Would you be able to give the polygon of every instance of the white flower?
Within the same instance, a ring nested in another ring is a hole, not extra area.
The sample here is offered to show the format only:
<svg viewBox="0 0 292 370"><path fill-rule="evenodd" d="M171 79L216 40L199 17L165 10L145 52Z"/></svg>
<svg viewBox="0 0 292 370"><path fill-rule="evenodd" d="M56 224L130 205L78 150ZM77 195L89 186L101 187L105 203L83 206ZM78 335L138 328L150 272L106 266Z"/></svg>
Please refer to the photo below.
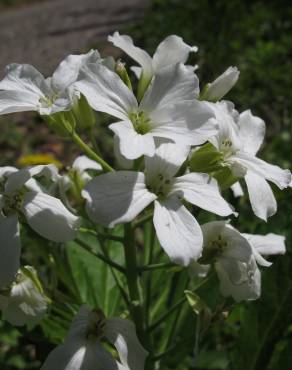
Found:
<svg viewBox="0 0 292 370"><path fill-rule="evenodd" d="M251 246L253 251L254 256L256 260L259 265L267 267L273 263L267 261L264 257L265 256L273 255L278 254L283 254L286 252L285 241L285 237L277 234L270 233L266 235L263 235L241 234L247 239Z"/></svg>
<svg viewBox="0 0 292 370"><path fill-rule="evenodd" d="M45 187L41 185L42 179L53 181L58 179L57 168L53 165L40 165L29 168L25 168L12 173L1 178L3 190L1 205L2 216L8 217L20 213L24 215L31 228L44 237L57 242L64 242L74 238L75 232L79 225L79 219L67 210L60 200L50 195L44 191ZM37 183L34 178L38 179Z"/></svg>
<svg viewBox="0 0 292 370"><path fill-rule="evenodd" d="M207 84L206 90L203 94L203 96L204 100L213 101L215 102L221 99L228 93L238 80L240 72L239 71L236 67L229 67L227 70L211 83Z"/></svg>
<svg viewBox="0 0 292 370"><path fill-rule="evenodd" d="M134 324L129 320L117 318L112 318L106 319L101 311L97 310L90 310L87 306L82 306L72 324L66 341L51 352L41 369L42 370L135 370L143 370L147 353L141 345L137 337ZM115 347L119 356L119 361L114 358L109 352L105 350L102 343L105 340Z"/></svg>
<svg viewBox="0 0 292 370"><path fill-rule="evenodd" d="M76 80L78 76L80 68L87 63L95 63L101 59L97 51L92 50L88 53L83 55L70 55L64 60L60 64L55 71L52 77L45 79L43 75L31 65L25 64L12 64L6 67L6 74L4 78L0 83L0 114L3 114L26 111L36 111L43 115L49 115L58 112L70 110L78 96L73 89L73 84Z"/></svg>
<svg viewBox="0 0 292 370"><path fill-rule="evenodd" d="M257 299L260 295L261 285L261 276L254 257L252 248L246 238L230 225L223 221L214 221L202 225L204 239L203 258L215 258L215 268L220 281L220 287L221 293L225 296L231 296L237 301Z"/></svg>
<svg viewBox="0 0 292 370"><path fill-rule="evenodd" d="M226 216L232 213L232 209L220 194L216 181L205 174L197 173L191 173L178 177L174 177L187 158L190 149L169 143L160 145L153 157L146 157L145 163L146 173L130 171L118 171L98 176L89 182L82 193L87 202L86 207L89 217L96 222L109 227L113 227L118 224L132 221L141 211L154 201L154 224L158 238L162 247L172 260L183 265L188 265L192 260L196 260L201 256L202 246L202 233L199 225L196 220L182 203L182 198L199 207L222 216Z"/></svg>
<svg viewBox="0 0 292 370"><path fill-rule="evenodd" d="M163 68L180 63L185 63L187 60L190 52L195 52L199 49L195 46L190 46L185 43L182 38L175 35L168 36L161 42L154 53L153 58L146 52L133 44L132 38L126 35L121 35L116 31L113 35L108 37L108 41L112 42L117 47L121 49L137 62L142 67L131 67L139 79L141 77L145 80L145 84L149 83L154 75L160 72Z"/></svg>
<svg viewBox="0 0 292 370"><path fill-rule="evenodd" d="M217 128L210 119L213 115L212 111L207 107L206 103L195 100L198 88L198 81L194 74L181 64L168 67L156 74L154 79L148 88L140 104L139 105L133 93L123 82L117 74L100 64L89 64L81 70L79 78L75 86L85 97L93 109L107 113L121 120L109 126L119 140L120 154L128 159L135 159L143 155L153 156L155 149L155 140L163 138L167 140L185 145L198 145L203 143L211 136L217 132Z"/></svg>
<svg viewBox="0 0 292 370"><path fill-rule="evenodd" d="M0 195L0 249L1 253L0 266L0 288L8 285L12 282L19 267L20 251L21 247L19 231L18 216L20 214L25 216L27 222L31 228L42 236L50 240L58 242L65 242L73 239L80 222L79 218L70 212L67 209L60 200L50 195L44 191L45 187L40 183L43 178L54 181L58 179L57 168L53 165L40 165L33 167L19 170L6 167L0 168L0 190L3 192Z"/></svg>
<svg viewBox="0 0 292 370"><path fill-rule="evenodd" d="M265 130L265 125L263 120L255 116L248 110L238 114L233 108L232 104L225 102L209 103L215 114L219 127L219 133L209 141L224 155L224 163L231 168L234 175L238 177L244 177L248 190L250 201L255 215L264 220L276 213L277 208L277 204L272 191L267 181L271 181L281 189L287 188L291 180L291 174L289 170L283 170L279 167L268 163L256 157L256 154L260 148L264 138Z"/></svg>
<svg viewBox="0 0 292 370"><path fill-rule="evenodd" d="M4 294L0 292L0 308L2 312L2 317L13 325L18 326L27 325L31 327L38 323L43 317L47 309L48 299L44 294L35 270L31 266L26 266L19 270L13 283L10 289Z"/></svg>

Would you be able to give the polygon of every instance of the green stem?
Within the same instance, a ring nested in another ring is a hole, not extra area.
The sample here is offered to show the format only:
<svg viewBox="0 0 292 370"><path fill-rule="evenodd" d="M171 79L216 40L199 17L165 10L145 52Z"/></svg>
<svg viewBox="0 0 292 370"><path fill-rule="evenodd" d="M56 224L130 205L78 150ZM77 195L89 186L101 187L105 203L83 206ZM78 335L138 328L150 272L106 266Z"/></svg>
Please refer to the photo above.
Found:
<svg viewBox="0 0 292 370"><path fill-rule="evenodd" d="M149 326L148 330L151 331L153 330L163 322L167 318L174 312L184 304L185 301L186 303L186 297L184 296L167 311L154 323L150 326ZM209 280L213 275L213 273L211 273L192 290L194 292L208 282Z"/></svg>
<svg viewBox="0 0 292 370"><path fill-rule="evenodd" d="M167 262L169 263L160 263L148 265L143 266L139 267L139 271L143 272L144 271L149 271L161 269L171 268L177 266L177 265L171 262Z"/></svg>
<svg viewBox="0 0 292 370"><path fill-rule="evenodd" d="M140 296L138 278L138 271L137 260L134 234L132 226L129 222L124 228L125 232L125 240L124 247L126 266L126 275L129 292L131 303L131 314L135 323L138 336L145 347L149 350L149 340L147 335L144 329L144 321L143 308Z"/></svg>
<svg viewBox="0 0 292 370"><path fill-rule="evenodd" d="M148 330L151 331L153 330L163 322L174 312L182 305L186 302L186 298L184 297L183 297L176 303L167 311L154 323L150 326L149 326Z"/></svg>
<svg viewBox="0 0 292 370"><path fill-rule="evenodd" d="M114 268L110 267L111 271L111 272L116 283L118 288L119 288L121 295L123 298L128 308L130 308L130 303L129 298L126 291L124 289L117 273ZM102 250L105 256L105 257L109 258L109 254L107 249L103 242L103 240L99 240L101 247Z"/></svg>
<svg viewBox="0 0 292 370"><path fill-rule="evenodd" d="M115 262L108 258L103 255L103 254L93 251L91 246L82 240L78 238L74 240L78 243L78 244L98 258L110 266L114 268L123 273L125 273L126 272L124 267Z"/></svg>
<svg viewBox="0 0 292 370"><path fill-rule="evenodd" d="M90 234L100 238L109 240L116 241L122 243L124 243L124 239L123 237L107 234L102 233L98 233L95 231L90 229L84 228L79 228L79 230L80 232Z"/></svg>
<svg viewBox="0 0 292 370"><path fill-rule="evenodd" d="M133 223L133 227L135 228L140 226L144 224L146 222L150 220L153 216L153 212L152 211L150 212L136 221L136 222Z"/></svg>
<svg viewBox="0 0 292 370"><path fill-rule="evenodd" d="M75 131L72 131L71 133L71 137L76 144L86 153L86 155L101 165L105 172L110 172L115 170L87 145Z"/></svg>

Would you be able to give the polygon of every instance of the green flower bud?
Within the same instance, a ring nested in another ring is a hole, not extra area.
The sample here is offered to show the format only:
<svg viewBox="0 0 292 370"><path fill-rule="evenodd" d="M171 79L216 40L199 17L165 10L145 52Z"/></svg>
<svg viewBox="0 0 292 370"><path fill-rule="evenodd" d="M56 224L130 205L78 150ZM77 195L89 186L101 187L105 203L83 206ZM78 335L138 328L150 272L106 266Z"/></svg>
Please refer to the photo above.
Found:
<svg viewBox="0 0 292 370"><path fill-rule="evenodd" d="M77 123L77 128L83 130L87 130L85 129L92 128L96 123L96 116L94 112L88 103L86 98L81 94L80 98L79 99L74 105L72 111Z"/></svg>
<svg viewBox="0 0 292 370"><path fill-rule="evenodd" d="M116 64L115 69L116 72L129 89L132 90L132 85L126 69L125 66L125 64L119 60L118 60Z"/></svg>

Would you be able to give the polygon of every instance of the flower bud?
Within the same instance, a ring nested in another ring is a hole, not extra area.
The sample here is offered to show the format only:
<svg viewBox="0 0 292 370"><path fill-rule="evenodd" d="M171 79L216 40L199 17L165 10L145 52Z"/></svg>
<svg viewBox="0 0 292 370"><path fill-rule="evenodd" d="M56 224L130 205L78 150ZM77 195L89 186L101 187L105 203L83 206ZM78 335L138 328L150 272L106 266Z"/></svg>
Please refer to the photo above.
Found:
<svg viewBox="0 0 292 370"><path fill-rule="evenodd" d="M81 129L85 129L93 127L96 123L96 116L94 112L88 103L86 98L81 94L80 98L76 101L73 107L72 111L77 123L77 128Z"/></svg>
<svg viewBox="0 0 292 370"><path fill-rule="evenodd" d="M239 73L240 73L237 67L229 67L227 70L211 83L207 84L207 85L203 91L201 98L203 100L205 100L215 102L223 98L231 89L235 84L237 81L239 77Z"/></svg>
<svg viewBox="0 0 292 370"><path fill-rule="evenodd" d="M116 64L115 69L116 72L129 89L132 90L132 85L126 69L125 66L126 65L119 60L118 60Z"/></svg>
<svg viewBox="0 0 292 370"><path fill-rule="evenodd" d="M27 325L31 327L37 324L42 318L47 310L48 298L44 295L42 287L34 268L30 266L25 266L19 270L15 280L12 284L9 290L0 292L0 308L2 312L2 317L12 325L19 326Z"/></svg>

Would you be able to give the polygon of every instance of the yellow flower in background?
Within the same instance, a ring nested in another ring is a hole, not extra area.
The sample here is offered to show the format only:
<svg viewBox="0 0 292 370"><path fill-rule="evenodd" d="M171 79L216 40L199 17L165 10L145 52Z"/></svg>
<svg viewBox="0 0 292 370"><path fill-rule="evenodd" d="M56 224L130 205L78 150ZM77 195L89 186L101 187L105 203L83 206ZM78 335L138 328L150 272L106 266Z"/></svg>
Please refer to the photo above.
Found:
<svg viewBox="0 0 292 370"><path fill-rule="evenodd" d="M53 164L57 167L60 168L62 167L62 163L55 158L52 154L33 154L31 155L25 155L20 157L17 162L20 166L24 167L33 165L44 164L42 165L49 164Z"/></svg>

